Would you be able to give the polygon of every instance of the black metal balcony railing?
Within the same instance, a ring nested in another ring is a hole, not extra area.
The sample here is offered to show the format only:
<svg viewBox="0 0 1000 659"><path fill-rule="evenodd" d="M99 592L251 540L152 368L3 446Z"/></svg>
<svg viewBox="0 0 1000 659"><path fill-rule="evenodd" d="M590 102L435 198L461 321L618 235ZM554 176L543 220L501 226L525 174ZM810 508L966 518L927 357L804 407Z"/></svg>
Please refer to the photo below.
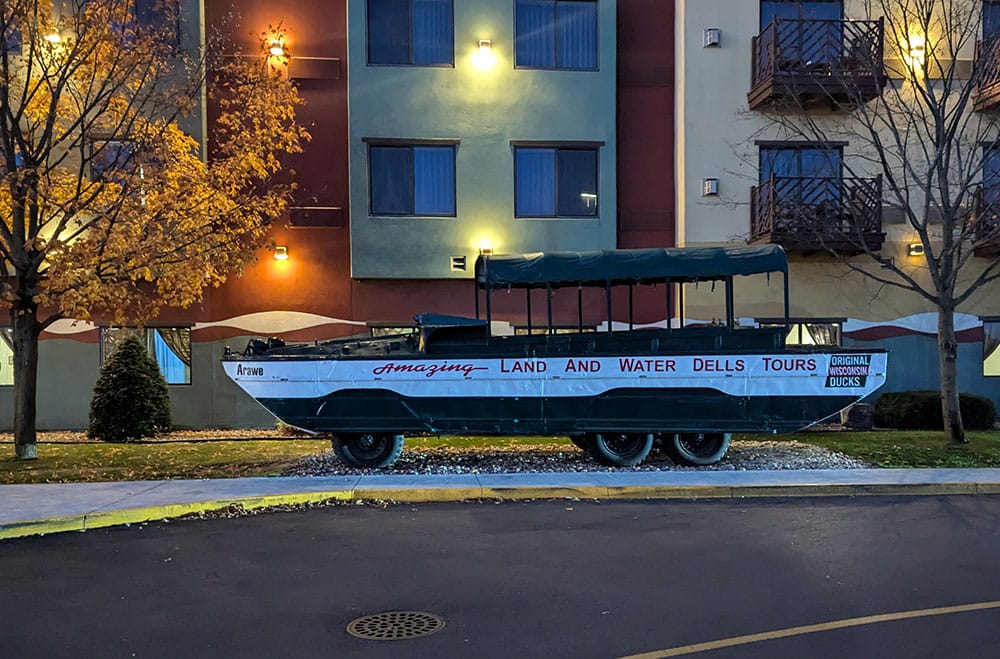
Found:
<svg viewBox="0 0 1000 659"><path fill-rule="evenodd" d="M833 108L851 107L868 102L880 94L886 79L883 60L883 21L821 20L775 19L752 40L752 78L748 101L751 109L808 107L816 105L828 105Z"/></svg>
<svg viewBox="0 0 1000 659"><path fill-rule="evenodd" d="M981 187L974 193L971 217L974 246L974 254L978 256L991 257L1000 256L1000 190L992 187Z"/></svg>
<svg viewBox="0 0 1000 659"><path fill-rule="evenodd" d="M977 87L973 97L973 106L976 111L1000 110L1000 35L976 43L973 78Z"/></svg>
<svg viewBox="0 0 1000 659"><path fill-rule="evenodd" d="M806 252L813 251L834 251L841 254L856 254L880 249L884 239L882 228L882 177L867 178L772 177L751 189L751 230L748 242L752 244L770 243L782 245L788 251Z"/></svg>

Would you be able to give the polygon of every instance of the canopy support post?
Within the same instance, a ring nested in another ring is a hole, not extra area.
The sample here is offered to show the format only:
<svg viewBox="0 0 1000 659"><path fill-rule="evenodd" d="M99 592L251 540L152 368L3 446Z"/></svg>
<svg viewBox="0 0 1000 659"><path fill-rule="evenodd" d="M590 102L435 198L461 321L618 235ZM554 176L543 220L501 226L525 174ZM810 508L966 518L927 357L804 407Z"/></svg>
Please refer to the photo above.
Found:
<svg viewBox="0 0 1000 659"><path fill-rule="evenodd" d="M606 294L607 320L609 333L613 332L612 309L612 296L611 281L606 279L606 286L605 284Z"/></svg>
<svg viewBox="0 0 1000 659"><path fill-rule="evenodd" d="M735 325L734 310L734 278L731 276L725 278L725 293L726 315L726 326L732 329Z"/></svg>
<svg viewBox="0 0 1000 659"><path fill-rule="evenodd" d="M547 335L555 334L553 326L552 294L553 290L551 284L546 284L547 310L547 320L548 324L547 331Z"/></svg>
<svg viewBox="0 0 1000 659"><path fill-rule="evenodd" d="M634 309L633 302L633 285L629 283L628 292L628 323L630 331L634 329L633 324L633 313Z"/></svg>
<svg viewBox="0 0 1000 659"><path fill-rule="evenodd" d="M531 288L527 286L526 290L527 324L527 334L530 336L532 333L532 319L531 296Z"/></svg>

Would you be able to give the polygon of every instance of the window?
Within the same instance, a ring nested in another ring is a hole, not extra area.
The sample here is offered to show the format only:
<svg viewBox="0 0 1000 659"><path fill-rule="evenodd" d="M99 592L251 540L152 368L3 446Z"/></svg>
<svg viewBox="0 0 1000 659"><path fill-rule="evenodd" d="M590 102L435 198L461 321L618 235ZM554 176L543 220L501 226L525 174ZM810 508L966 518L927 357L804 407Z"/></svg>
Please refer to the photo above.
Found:
<svg viewBox="0 0 1000 659"><path fill-rule="evenodd" d="M598 213L598 153L596 148L586 147L515 146L515 217L596 217Z"/></svg>
<svg viewBox="0 0 1000 659"><path fill-rule="evenodd" d="M842 163L842 147L818 144L784 144L772 146L760 146L760 182L764 183L770 180L772 176L781 181L778 186L783 202L788 203L793 202L800 205L815 205L838 202L841 197Z"/></svg>
<svg viewBox="0 0 1000 659"><path fill-rule="evenodd" d="M762 0L760 7L760 25L761 31L775 19L812 21L806 24L793 24L782 27L780 34L781 56L783 60L796 61L810 67L834 62L840 59L844 39L841 21L843 17L843 2L839 0Z"/></svg>
<svg viewBox="0 0 1000 659"><path fill-rule="evenodd" d="M986 40L1000 34L1000 1L996 0L985 0L983 7L983 39Z"/></svg>
<svg viewBox="0 0 1000 659"><path fill-rule="evenodd" d="M760 28L764 27L771 23L774 18L785 19L810 20L831 20L838 21L843 18L843 0L761 0L760 7Z"/></svg>
<svg viewBox="0 0 1000 659"><path fill-rule="evenodd" d="M786 345L815 345L838 346L842 345L842 320L832 321L815 319L817 320L792 320L789 333L786 338ZM784 322L771 319L758 319L759 327L779 327L784 326Z"/></svg>
<svg viewBox="0 0 1000 659"><path fill-rule="evenodd" d="M8 54L16 54L21 52L21 44L22 36L20 30L12 25L6 24L3 31L3 35L5 42L5 49Z"/></svg>
<svg viewBox="0 0 1000 659"><path fill-rule="evenodd" d="M13 367L14 366L12 328L0 328L0 386L9 385L13 385L14 381L13 376Z"/></svg>
<svg viewBox="0 0 1000 659"><path fill-rule="evenodd" d="M453 0L368 0L367 26L368 64L382 65L454 65Z"/></svg>
<svg viewBox="0 0 1000 659"><path fill-rule="evenodd" d="M165 42L176 46L179 41L179 5L178 0L135 0L135 6L134 10L136 23L142 28L160 32Z"/></svg>
<svg viewBox="0 0 1000 659"><path fill-rule="evenodd" d="M191 384L191 332L189 327L160 327L143 330L135 328L101 328L101 353L100 358L102 363L111 355L118 343L128 335L136 335L145 343L147 350L157 363L161 373L168 384Z"/></svg>
<svg viewBox="0 0 1000 659"><path fill-rule="evenodd" d="M515 66L522 68L537 68L583 70L598 70L597 34L598 30L597 0L516 0L515 13Z"/></svg>
<svg viewBox="0 0 1000 659"><path fill-rule="evenodd" d="M124 177L121 173L131 173L134 169L136 160L134 156L136 148L134 143L130 141L114 140L96 140L91 143L91 159L90 163L91 181L106 180L124 184Z"/></svg>
<svg viewBox="0 0 1000 659"><path fill-rule="evenodd" d="M983 328L984 328L983 351L983 376L1000 377L1000 336L1000 319L984 319Z"/></svg>
<svg viewBox="0 0 1000 659"><path fill-rule="evenodd" d="M455 145L405 145L369 144L370 181L370 216L430 216L453 217L456 213L455 186Z"/></svg>

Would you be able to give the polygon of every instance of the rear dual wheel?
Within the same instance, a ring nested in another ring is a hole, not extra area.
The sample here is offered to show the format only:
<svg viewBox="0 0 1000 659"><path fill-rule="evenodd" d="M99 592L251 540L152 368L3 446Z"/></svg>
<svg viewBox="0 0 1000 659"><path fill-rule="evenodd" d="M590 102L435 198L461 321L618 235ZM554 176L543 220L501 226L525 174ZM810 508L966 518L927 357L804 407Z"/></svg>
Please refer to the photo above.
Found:
<svg viewBox="0 0 1000 659"><path fill-rule="evenodd" d="M585 436L586 450L598 462L609 466L630 467L640 464L650 453L654 438L654 434L638 433L593 433Z"/></svg>
<svg viewBox="0 0 1000 659"><path fill-rule="evenodd" d="M721 460L729 448L731 436L729 433L678 433L664 438L664 448L670 457L676 464L686 466L705 466L715 464Z"/></svg>
<svg viewBox="0 0 1000 659"><path fill-rule="evenodd" d="M355 433L335 436L332 441L333 448L340 461L349 466L359 468L382 468L392 465L401 453L404 439L403 435L368 433Z"/></svg>

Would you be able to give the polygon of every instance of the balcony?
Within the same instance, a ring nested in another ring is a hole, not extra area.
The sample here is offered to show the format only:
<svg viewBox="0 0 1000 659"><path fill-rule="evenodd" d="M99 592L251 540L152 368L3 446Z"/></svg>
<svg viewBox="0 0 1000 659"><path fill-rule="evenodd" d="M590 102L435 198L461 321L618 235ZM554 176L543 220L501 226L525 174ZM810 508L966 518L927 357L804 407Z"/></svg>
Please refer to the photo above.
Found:
<svg viewBox="0 0 1000 659"><path fill-rule="evenodd" d="M974 242L974 256L993 258L1000 256L1000 191L981 188L974 194L972 215Z"/></svg>
<svg viewBox="0 0 1000 659"><path fill-rule="evenodd" d="M832 251L842 255L850 255L880 250L886 235L882 232L882 177L870 178L818 178L773 176L751 190L751 221L750 244L779 244L790 252L807 252Z"/></svg>
<svg viewBox="0 0 1000 659"><path fill-rule="evenodd" d="M880 95L886 81L883 62L883 21L797 20L775 18L752 42L752 80L748 101L751 110L798 110L817 107L828 107L832 109L847 109L866 103Z"/></svg>
<svg viewBox="0 0 1000 659"><path fill-rule="evenodd" d="M972 99L974 111L1000 111L1000 39L995 37L989 40L979 41L976 46L974 76L977 86Z"/></svg>

